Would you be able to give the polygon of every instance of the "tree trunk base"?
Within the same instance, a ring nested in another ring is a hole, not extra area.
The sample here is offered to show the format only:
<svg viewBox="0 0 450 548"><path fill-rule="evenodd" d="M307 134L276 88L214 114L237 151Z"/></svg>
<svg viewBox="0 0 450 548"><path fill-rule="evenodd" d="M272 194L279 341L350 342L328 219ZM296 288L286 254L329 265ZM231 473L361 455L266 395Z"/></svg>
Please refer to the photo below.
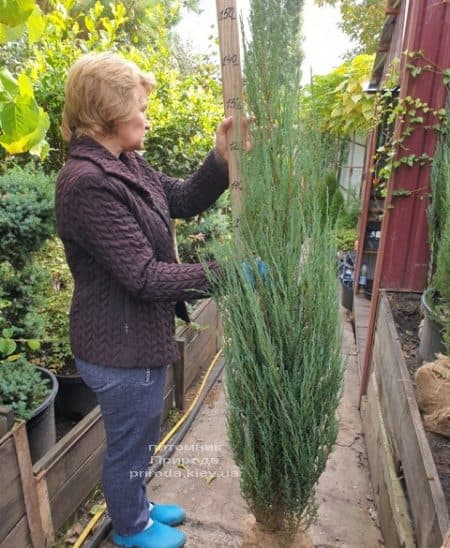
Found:
<svg viewBox="0 0 450 548"><path fill-rule="evenodd" d="M244 531L242 548L288 548L289 546L297 548L314 548L314 544L310 536L307 532L300 530L292 537L288 540L284 534L280 531L270 531L266 529L259 523L255 519L253 515L249 515L245 518L244 525Z"/></svg>

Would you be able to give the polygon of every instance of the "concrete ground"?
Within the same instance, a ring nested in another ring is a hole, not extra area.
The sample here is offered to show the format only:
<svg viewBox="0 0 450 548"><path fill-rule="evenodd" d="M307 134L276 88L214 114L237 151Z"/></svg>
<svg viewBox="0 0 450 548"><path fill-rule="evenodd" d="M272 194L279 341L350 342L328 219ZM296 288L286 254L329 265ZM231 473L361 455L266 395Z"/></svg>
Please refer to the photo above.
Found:
<svg viewBox="0 0 450 548"><path fill-rule="evenodd" d="M244 521L248 513L245 502L240 495L239 482L239 470L234 464L228 443L225 422L225 398L221 378L210 393L190 430L157 477L150 482L148 489L149 499L169 503L178 503L186 508L188 517L182 527L188 538L187 547L192 548L229 548L241 546L245 527ZM317 493L319 508L318 518L309 531L316 548L376 548L384 545L378 525L371 489L361 422L358 407L359 382L353 333L350 322L344 321L344 351L347 358L344 393L340 408L341 427L336 447L329 458L326 469L319 482ZM103 547L111 546L110 542L104 542Z"/></svg>

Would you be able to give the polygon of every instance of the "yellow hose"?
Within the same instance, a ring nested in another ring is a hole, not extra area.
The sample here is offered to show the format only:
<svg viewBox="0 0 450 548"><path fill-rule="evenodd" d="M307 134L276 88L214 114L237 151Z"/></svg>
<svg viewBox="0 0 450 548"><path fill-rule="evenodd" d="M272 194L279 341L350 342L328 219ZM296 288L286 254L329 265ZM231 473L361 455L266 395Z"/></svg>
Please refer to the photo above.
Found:
<svg viewBox="0 0 450 548"><path fill-rule="evenodd" d="M171 438L185 421L188 417L191 411L197 402L213 368L217 362L222 352L221 349L214 357L207 371L195 398L194 399L188 409L171 430L166 435L156 447L155 450L156 455L160 450ZM106 503L103 503L100 508L88 523L81 533L78 539L73 546L73 548L80 548L94 527L106 510Z"/></svg>

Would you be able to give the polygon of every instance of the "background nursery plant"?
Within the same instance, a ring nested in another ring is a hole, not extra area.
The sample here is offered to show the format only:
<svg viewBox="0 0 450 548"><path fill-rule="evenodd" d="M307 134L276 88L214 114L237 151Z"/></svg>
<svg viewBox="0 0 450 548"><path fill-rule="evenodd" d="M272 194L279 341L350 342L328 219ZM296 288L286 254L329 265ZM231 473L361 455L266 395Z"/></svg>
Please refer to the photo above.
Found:
<svg viewBox="0 0 450 548"><path fill-rule="evenodd" d="M299 44L299 23L295 28L285 16L288 0L252 0L250 18L251 40L246 44L245 59L246 89L249 110L256 120L253 130L253 151L242 158L243 174L242 208L234 241L219 251L225 273L219 291L225 331L225 358L227 363L228 423L229 436L235 460L241 470L241 489L251 511L262 526L276 532L271 545L289 546L299 525L305 529L315 514L314 488L324 468L338 431L336 412L342 385L341 335L337 300L338 292L330 224L322 214L318 188L327 168L320 153L323 138L302 123L300 115L299 67L301 59ZM284 55L286 46L291 55Z"/></svg>
<svg viewBox="0 0 450 548"><path fill-rule="evenodd" d="M441 331L446 354L450 354L450 129L448 123L448 118L450 114L450 102L448 102L447 109L446 122L442 129L433 161L433 166L431 180L432 198L429 210L429 241L431 252L429 287L426 292L426 296L433 313L433 317Z"/></svg>

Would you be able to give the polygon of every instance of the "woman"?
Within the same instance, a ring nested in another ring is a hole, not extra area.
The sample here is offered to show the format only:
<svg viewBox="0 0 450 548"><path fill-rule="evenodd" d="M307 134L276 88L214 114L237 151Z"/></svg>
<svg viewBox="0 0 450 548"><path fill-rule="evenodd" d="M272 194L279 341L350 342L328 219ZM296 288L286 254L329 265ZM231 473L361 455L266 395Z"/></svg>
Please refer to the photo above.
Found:
<svg viewBox="0 0 450 548"><path fill-rule="evenodd" d="M145 132L149 127L146 117L147 96L154 86L154 79L131 63L112 53L87 54L78 59L69 71L62 125L62 137L69 142L69 157L58 178L56 196L57 227L75 283L70 315L71 344L79 374L96 393L105 425L107 445L103 468L103 488L108 509L114 527L113 540L117 545L147 548L175 548L184 545L185 534L171 526L182 522L186 514L180 506L149 503L146 496L145 475L151 456L150 448L158 443L167 365L179 358L174 336L175 311L186 318L186 310L183 300L203 297L211 287L202 264L177 264L170 234L170 217L192 217L209 207L227 187L226 133L232 121L226 118L217 128L215 147L203 164L187 181L181 182L152 169L136 150L142 149ZM219 268L212 261L207 267L214 272Z"/></svg>

